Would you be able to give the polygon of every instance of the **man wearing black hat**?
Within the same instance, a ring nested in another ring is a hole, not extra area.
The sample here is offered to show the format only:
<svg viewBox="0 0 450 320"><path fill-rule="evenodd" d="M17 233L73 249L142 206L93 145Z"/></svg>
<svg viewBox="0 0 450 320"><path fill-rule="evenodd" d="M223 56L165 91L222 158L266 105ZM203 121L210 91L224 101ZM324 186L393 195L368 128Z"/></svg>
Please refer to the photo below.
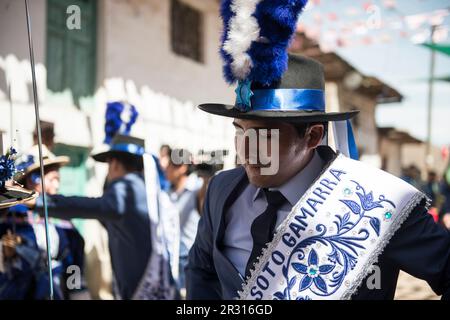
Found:
<svg viewBox="0 0 450 320"><path fill-rule="evenodd" d="M103 196L99 198L75 197L67 197L60 195L47 195L49 216L65 219L79 218L92 219L98 219L106 228L109 238L109 246L114 277L114 293L118 299L170 299L175 297L175 282L170 265L169 249L165 247L166 242L158 236L160 229L164 231L164 227L160 225L158 218L161 207L154 207L156 203L163 205L171 200L160 197L157 190L152 193L156 197L149 199L149 187L159 189L158 180L157 163L150 160L154 175L144 182L144 140L124 135L116 135L113 140L108 151L97 154L92 157L97 161L108 163L107 185ZM42 197L36 200L36 209L43 211ZM171 216L170 207L165 207L164 215Z"/></svg>
<svg viewBox="0 0 450 320"><path fill-rule="evenodd" d="M225 76L230 83L239 82L235 106L212 104L201 105L200 109L213 114L234 118L236 133L236 150L242 166L216 175L210 182L195 242L190 252L187 274L187 299L268 299L291 300L338 299L393 299L399 270L403 270L427 281L436 293L450 299L450 234L434 223L427 211L425 195L400 179L355 160L357 153L349 120L356 112L330 113L325 110L323 66L313 60L298 56L288 57L286 50L298 16L306 1L275 2L262 0L253 8L235 1L224 1L222 8L225 30L223 38L222 55L225 61ZM326 144L328 122L333 125L337 153Z"/></svg>

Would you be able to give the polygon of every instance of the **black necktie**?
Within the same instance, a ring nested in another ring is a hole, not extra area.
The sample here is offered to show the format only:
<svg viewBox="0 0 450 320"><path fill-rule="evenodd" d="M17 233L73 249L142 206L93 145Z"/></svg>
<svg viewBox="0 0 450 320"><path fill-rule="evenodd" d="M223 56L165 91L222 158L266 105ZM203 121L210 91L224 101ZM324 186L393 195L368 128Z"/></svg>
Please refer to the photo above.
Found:
<svg viewBox="0 0 450 320"><path fill-rule="evenodd" d="M264 212L253 221L251 228L251 233L253 240L253 246L251 254L246 266L246 276L250 275L250 271L253 267L253 264L261 254L265 245L272 240L277 219L277 212L279 209L287 200L279 191L270 191L266 189L263 189L268 204Z"/></svg>

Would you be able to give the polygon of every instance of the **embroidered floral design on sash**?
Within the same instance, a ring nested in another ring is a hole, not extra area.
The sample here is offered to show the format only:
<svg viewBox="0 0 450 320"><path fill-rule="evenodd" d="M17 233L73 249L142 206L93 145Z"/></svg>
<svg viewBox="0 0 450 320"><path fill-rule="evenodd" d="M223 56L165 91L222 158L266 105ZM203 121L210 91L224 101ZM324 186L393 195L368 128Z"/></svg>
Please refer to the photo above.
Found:
<svg viewBox="0 0 450 320"><path fill-rule="evenodd" d="M332 295L342 285L346 275L354 268L358 258L358 249L367 249L361 242L368 239L371 231L360 222L368 220L374 234L379 238L380 232L380 221L378 217L369 215L374 208L384 208L388 206L394 210L395 204L383 195L379 196L378 200L374 201L373 192L366 193L365 189L357 182L352 180L355 185L356 199L339 199L349 210L343 215L336 214L336 218L333 223L336 227L336 232L329 232L324 224L317 225L316 229L319 233L300 242L293 248L283 269L283 275L288 285L283 292L279 291L273 294L275 299L292 299L291 292L299 279L298 292L311 291L317 295L322 296ZM317 251L311 245L320 244L329 248L330 252L324 256L327 262L320 264ZM292 257L297 256L299 261L304 261L308 248L310 249L306 263L292 262ZM358 235L350 235L355 231ZM304 299L300 295L297 300ZM350 189L346 188L346 195Z"/></svg>

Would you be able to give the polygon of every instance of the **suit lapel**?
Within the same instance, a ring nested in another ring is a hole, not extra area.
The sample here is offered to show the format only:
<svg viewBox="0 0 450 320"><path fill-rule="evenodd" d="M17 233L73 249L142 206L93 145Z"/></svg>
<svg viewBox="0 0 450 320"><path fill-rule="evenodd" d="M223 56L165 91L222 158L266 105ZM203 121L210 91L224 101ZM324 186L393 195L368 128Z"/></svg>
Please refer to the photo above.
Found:
<svg viewBox="0 0 450 320"><path fill-rule="evenodd" d="M226 275L228 280L237 291L242 285L243 279L237 270L228 258L223 254L222 249L223 245L222 243L226 228L225 219L228 208L232 205L242 191L248 184L248 180L244 168L240 166L240 171L236 176L223 191L223 195L220 199L216 209L220 211L220 219L218 228L216 230L214 242L218 259L220 259L220 263L224 264L224 269L233 271Z"/></svg>

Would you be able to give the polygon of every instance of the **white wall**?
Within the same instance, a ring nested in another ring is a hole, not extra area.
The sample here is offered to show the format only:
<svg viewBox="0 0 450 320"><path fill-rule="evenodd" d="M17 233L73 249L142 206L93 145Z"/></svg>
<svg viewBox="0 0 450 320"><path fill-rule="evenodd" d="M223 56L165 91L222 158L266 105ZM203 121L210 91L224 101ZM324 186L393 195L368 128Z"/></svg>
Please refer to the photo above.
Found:
<svg viewBox="0 0 450 320"><path fill-rule="evenodd" d="M170 22L169 1L154 0L140 1L109 0L102 2L101 11L104 18L100 27L101 33L102 54L98 62L104 85L112 80L118 83L113 95L126 97L136 103L141 110L146 123L144 128L153 144L170 143L193 148L232 147L230 137L232 133L231 121L205 114L197 110L196 106L201 103L210 102L232 103L234 90L226 85L222 77L222 64L218 53L220 33L222 28L218 13L218 4L212 0L188 1L201 9L204 15L204 43L205 63L199 63L172 53L170 46ZM118 87L125 88L124 94L118 94Z"/></svg>
<svg viewBox="0 0 450 320"><path fill-rule="evenodd" d="M35 127L35 123L31 73L24 1L10 0L0 0L0 130L6 131L6 139L9 143L12 133L15 146L20 150L25 151L32 145L32 133ZM46 0L34 0L29 2L32 30L34 55L36 66L36 73L41 119L55 123L56 141L81 146L91 146L90 136L86 116L74 107L70 92L55 94L47 93L45 60L46 50ZM10 107L7 82L11 87L11 97L13 109L13 128L11 132ZM76 136L72 132L77 132Z"/></svg>
<svg viewBox="0 0 450 320"><path fill-rule="evenodd" d="M181 100L191 100L195 103L200 103L211 100L226 102L232 102L232 90L228 90L222 78L222 64L218 53L220 32L222 28L218 14L219 10L215 0L196 0L197 3L209 2L215 5L203 8L204 20L205 63L201 64L180 56L173 54L170 47L170 13L169 8L170 0L151 0L136 2L140 5L134 7L126 0L110 0L103 1L104 27L105 61L99 63L104 65L104 78L121 77L134 80L137 86L147 85L156 91L161 92Z"/></svg>
<svg viewBox="0 0 450 320"><path fill-rule="evenodd" d="M381 157L385 159L386 163L386 167L385 170L390 173L396 176L400 177L402 173L402 146L398 142L394 142L390 140L382 138L380 144L380 149Z"/></svg>
<svg viewBox="0 0 450 320"><path fill-rule="evenodd" d="M340 111L349 111L350 107L354 107L359 110L358 119L359 128L354 128L355 138L358 146L363 149L363 154L369 156L373 156L378 154L378 136L375 115L376 104L374 100L368 97L362 95L354 91L346 89L341 83L339 87Z"/></svg>
<svg viewBox="0 0 450 320"><path fill-rule="evenodd" d="M14 53L19 60L29 59L27 31L26 24L25 6L24 1L12 0L0 0L0 56L4 57L10 53ZM32 20L32 28L34 40L34 51L36 63L43 63L45 60L45 41L46 19L46 0L32 0L28 1Z"/></svg>

